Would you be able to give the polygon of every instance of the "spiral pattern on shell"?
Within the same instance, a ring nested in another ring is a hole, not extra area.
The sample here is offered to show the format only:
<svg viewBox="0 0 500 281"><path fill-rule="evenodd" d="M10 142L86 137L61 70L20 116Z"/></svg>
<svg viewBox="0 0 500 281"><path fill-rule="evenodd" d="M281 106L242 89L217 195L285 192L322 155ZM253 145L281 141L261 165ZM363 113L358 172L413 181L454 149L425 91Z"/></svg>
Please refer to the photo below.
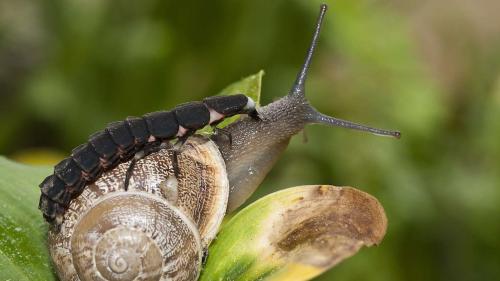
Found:
<svg viewBox="0 0 500 281"><path fill-rule="evenodd" d="M85 191L71 203L70 208L65 214L60 230L49 230L49 246L60 280L84 280L114 281L135 280L197 280L200 270L203 251L214 237L225 212L229 188L223 160L215 144L203 138L193 137L183 146L178 158L179 174L175 178L173 170L172 151L161 150L138 161L135 165L128 190L123 189L125 174L129 166L127 162L106 173L95 183L86 187Z"/></svg>
<svg viewBox="0 0 500 281"><path fill-rule="evenodd" d="M160 280L161 275L168 279L191 280L196 279L201 257L199 250L201 246L200 238L196 227L184 214L164 200L160 200L146 193L120 193L107 195L89 211L75 227L75 234L72 238L72 254L75 268L79 276L86 280L108 280L112 281L139 280ZM168 239L162 238L161 233L169 233ZM128 215L132 209L134 213L133 219ZM169 266L162 269L164 263L168 263Z"/></svg>

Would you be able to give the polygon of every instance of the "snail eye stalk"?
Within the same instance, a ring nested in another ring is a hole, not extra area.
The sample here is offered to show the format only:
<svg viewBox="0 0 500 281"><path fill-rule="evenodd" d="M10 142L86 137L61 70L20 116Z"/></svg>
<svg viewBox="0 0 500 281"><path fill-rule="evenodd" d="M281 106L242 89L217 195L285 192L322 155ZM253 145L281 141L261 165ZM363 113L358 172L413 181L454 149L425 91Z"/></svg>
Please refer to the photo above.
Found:
<svg viewBox="0 0 500 281"><path fill-rule="evenodd" d="M311 64L312 58L318 42L322 24L324 19L325 14L328 8L327 4L322 4L320 7L320 13L317 20L315 29L312 40L307 53L303 66L298 74L294 84L290 92L289 96L296 97L305 97L305 82L307 77L307 73Z"/></svg>
<svg viewBox="0 0 500 281"><path fill-rule="evenodd" d="M369 132L375 135L382 136L393 137L398 139L401 137L401 133L398 131L394 131L375 128L345 120L340 119L323 114L317 111L311 107L313 111L309 116L309 122L311 123L328 125L329 126L333 126L346 128L360 131L364 131Z"/></svg>
<svg viewBox="0 0 500 281"><path fill-rule="evenodd" d="M381 136L388 136L397 138L401 138L401 133L397 131L384 130L336 118L320 113L306 102L305 106L307 107L305 119L307 123L324 124L330 126L342 127L362 131L366 131ZM314 33L303 65L297 76L294 84L288 96L292 98L295 98L300 101L307 101L305 97L305 84L308 70L309 70L314 52L318 43L320 32L328 6L325 4L321 4L320 11L316 24Z"/></svg>

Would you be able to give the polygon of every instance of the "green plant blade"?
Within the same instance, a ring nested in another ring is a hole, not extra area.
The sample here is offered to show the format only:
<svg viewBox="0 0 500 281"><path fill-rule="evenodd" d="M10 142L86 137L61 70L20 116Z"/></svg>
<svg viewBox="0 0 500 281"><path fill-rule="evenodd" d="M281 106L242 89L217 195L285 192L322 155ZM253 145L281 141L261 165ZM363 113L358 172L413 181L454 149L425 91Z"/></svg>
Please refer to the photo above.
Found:
<svg viewBox="0 0 500 281"><path fill-rule="evenodd" d="M369 246L380 243L386 231L387 221L383 208L375 198L354 188L319 185L288 188L264 197L244 209L236 215L223 227L214 243L210 246L208 262L199 280L272 280L279 281L308 280L334 266L344 259L353 255L363 246Z"/></svg>
<svg viewBox="0 0 500 281"><path fill-rule="evenodd" d="M261 70L254 74L248 76L240 80L229 85L217 94L221 95L243 94L252 98L256 103L256 105L260 105L260 97L261 93L262 77L264 76L264 72L265 71Z"/></svg>
<svg viewBox="0 0 500 281"><path fill-rule="evenodd" d="M20 164L10 161L3 157L0 158L0 280L56 280L50 265L50 258L46 244L47 227L38 208L39 192L38 185L46 175L50 174L51 169L46 167L33 167Z"/></svg>

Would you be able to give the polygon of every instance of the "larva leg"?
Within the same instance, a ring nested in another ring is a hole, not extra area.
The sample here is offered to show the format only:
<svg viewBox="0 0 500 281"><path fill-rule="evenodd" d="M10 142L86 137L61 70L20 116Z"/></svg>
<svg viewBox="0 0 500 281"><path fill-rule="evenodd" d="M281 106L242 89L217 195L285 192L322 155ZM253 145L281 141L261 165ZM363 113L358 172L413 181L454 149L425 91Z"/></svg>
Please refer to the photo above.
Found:
<svg viewBox="0 0 500 281"><path fill-rule="evenodd" d="M204 248L203 250L202 263L202 267L204 267L205 266L208 259L209 253L208 247Z"/></svg>
<svg viewBox="0 0 500 281"><path fill-rule="evenodd" d="M178 178L180 171L179 172L178 157L178 150L174 149L173 152L172 156L173 170L175 178Z"/></svg>
<svg viewBox="0 0 500 281"><path fill-rule="evenodd" d="M173 146L172 153L173 151L172 158L173 167L174 175L177 179L178 177L180 172L178 166L179 168L178 161L178 156L182 148L182 147L189 137L195 133L195 130L187 130L184 135L180 136L177 141Z"/></svg>
<svg viewBox="0 0 500 281"><path fill-rule="evenodd" d="M134 157L130 162L129 166L126 173L124 183L124 190L127 191L128 191L128 188L131 176L132 176L133 168L134 168L137 161L138 161L137 158Z"/></svg>
<svg viewBox="0 0 500 281"><path fill-rule="evenodd" d="M171 147L170 143L167 141L163 142L155 142L147 143L142 150L138 151L134 156L130 162L129 166L127 170L124 182L124 190L127 191L128 189L129 184L131 176L132 176L134 167L139 160L152 153L159 151L159 150Z"/></svg>

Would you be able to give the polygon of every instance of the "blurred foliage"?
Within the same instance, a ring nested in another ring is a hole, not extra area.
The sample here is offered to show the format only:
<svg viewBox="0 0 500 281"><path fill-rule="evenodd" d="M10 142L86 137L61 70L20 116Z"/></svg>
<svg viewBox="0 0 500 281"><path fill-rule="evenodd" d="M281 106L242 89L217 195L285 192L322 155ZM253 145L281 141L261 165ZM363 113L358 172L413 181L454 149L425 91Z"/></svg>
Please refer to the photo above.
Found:
<svg viewBox="0 0 500 281"><path fill-rule="evenodd" d="M492 280L500 277L500 203L500 66L500 2L496 0L430 0L424 1L364 0L354 1L329 1L330 7L307 85L308 96L313 104L325 113L375 126L401 129L404 137L398 141L340 129L313 127L307 129L308 143L303 145L300 137L294 138L288 150L253 199L260 197L274 188L316 183L355 186L377 197L385 208L389 221L388 233L380 247L366 250L345 262L319 280ZM265 104L287 92L303 59L320 1L297 0L256 1L107 1L85 0L56 1L2 0L0 4L0 153L12 156L27 150L48 149L65 154L107 123L131 115L137 115L212 95L224 86L260 69L265 69L261 104Z"/></svg>

